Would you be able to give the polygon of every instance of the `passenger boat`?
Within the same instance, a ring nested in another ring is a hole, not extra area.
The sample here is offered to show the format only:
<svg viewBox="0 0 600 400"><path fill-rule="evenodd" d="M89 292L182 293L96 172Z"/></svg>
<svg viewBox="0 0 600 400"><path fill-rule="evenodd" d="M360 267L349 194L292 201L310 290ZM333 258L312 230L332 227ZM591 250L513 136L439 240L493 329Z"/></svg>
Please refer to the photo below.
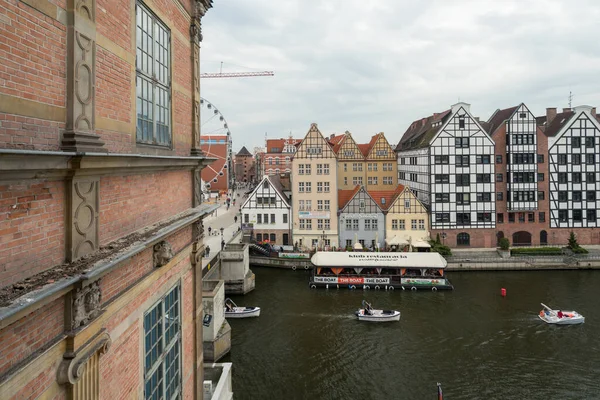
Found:
<svg viewBox="0 0 600 400"><path fill-rule="evenodd" d="M579 324L584 323L585 319L582 315L575 311L554 310L542 303L541 304L543 307L539 314L539 318L545 322L549 324L566 325Z"/></svg>
<svg viewBox="0 0 600 400"><path fill-rule="evenodd" d="M377 290L452 290L453 286L443 274L448 262L439 253L413 252L317 252L312 256L311 261L314 266L309 283L309 288Z"/></svg>
<svg viewBox="0 0 600 400"><path fill-rule="evenodd" d="M400 321L400 312L395 310L377 310L372 308L371 304L363 300L362 304L362 308L359 308L355 313L359 321L380 322Z"/></svg>
<svg viewBox="0 0 600 400"><path fill-rule="evenodd" d="M258 317L260 314L260 307L240 307L235 304L231 299L227 298L225 301L224 314L225 312L225 318L243 318Z"/></svg>

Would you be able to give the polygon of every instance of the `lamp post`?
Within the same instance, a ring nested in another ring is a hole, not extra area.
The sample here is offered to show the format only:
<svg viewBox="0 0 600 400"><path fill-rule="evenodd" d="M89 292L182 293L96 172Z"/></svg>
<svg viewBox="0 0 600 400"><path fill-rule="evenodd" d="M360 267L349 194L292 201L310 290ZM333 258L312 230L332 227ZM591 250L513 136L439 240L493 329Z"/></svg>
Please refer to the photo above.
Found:
<svg viewBox="0 0 600 400"><path fill-rule="evenodd" d="M325 240L326 236L325 234L325 230L323 230L322 237L322 247L324 251L325 249Z"/></svg>

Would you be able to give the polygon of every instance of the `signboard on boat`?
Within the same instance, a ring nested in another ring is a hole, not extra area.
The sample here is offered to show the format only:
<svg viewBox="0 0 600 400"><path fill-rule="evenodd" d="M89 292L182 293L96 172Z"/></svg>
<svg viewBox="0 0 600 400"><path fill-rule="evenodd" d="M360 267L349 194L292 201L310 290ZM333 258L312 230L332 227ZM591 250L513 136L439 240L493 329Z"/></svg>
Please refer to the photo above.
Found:
<svg viewBox="0 0 600 400"><path fill-rule="evenodd" d="M413 285L443 285L446 283L445 279L436 279L416 278L401 278L401 282L402 284Z"/></svg>
<svg viewBox="0 0 600 400"><path fill-rule="evenodd" d="M310 254L308 253L278 253L279 258L283 258L306 259L310 258Z"/></svg>
<svg viewBox="0 0 600 400"><path fill-rule="evenodd" d="M390 278L376 277L338 277L334 276L330 277L320 276L314 276L314 283L321 283L344 284L390 284Z"/></svg>

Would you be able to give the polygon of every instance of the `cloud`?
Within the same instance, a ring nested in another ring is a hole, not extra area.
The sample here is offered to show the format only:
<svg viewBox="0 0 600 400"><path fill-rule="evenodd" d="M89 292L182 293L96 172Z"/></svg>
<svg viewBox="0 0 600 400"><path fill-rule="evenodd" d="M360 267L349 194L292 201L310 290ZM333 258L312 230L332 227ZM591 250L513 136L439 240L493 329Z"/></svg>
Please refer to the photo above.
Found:
<svg viewBox="0 0 600 400"><path fill-rule="evenodd" d="M304 137L312 122L317 122L324 135L349 130L358 141L367 142L372 134L383 131L392 145L397 142L412 121L445 109L459 100L471 103L473 113L485 120L498 108L510 107L524 101L535 114L543 114L545 107L566 107L570 90L574 96L574 104L598 105L600 89L600 48L597 44L600 3L594 0L527 0L426 0L422 1L290 0L217 0L203 19L202 72L218 71L222 60L225 72L264 70L274 70L275 77L202 79L201 95L218 106L227 120L236 152L243 144L250 149L263 144L265 133L271 138L287 136L290 132L296 137Z"/></svg>

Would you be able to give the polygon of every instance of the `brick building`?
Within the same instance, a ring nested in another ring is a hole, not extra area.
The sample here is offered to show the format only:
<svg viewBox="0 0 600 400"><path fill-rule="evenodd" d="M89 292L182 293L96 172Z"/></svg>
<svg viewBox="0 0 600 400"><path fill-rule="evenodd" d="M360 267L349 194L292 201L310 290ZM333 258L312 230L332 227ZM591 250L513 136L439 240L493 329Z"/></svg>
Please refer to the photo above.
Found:
<svg viewBox="0 0 600 400"><path fill-rule="evenodd" d="M203 368L202 331L202 218L213 209L201 203L200 172L211 161L200 152L199 111L199 81L200 19L211 6L212 0L117 1L32 1L0 0L0 399L30 399L202 398Z"/></svg>
<svg viewBox="0 0 600 400"><path fill-rule="evenodd" d="M250 182L254 181L255 177L254 172L254 156L243 146L240 150L235 156L235 162L234 166L235 172L235 177L238 182Z"/></svg>

